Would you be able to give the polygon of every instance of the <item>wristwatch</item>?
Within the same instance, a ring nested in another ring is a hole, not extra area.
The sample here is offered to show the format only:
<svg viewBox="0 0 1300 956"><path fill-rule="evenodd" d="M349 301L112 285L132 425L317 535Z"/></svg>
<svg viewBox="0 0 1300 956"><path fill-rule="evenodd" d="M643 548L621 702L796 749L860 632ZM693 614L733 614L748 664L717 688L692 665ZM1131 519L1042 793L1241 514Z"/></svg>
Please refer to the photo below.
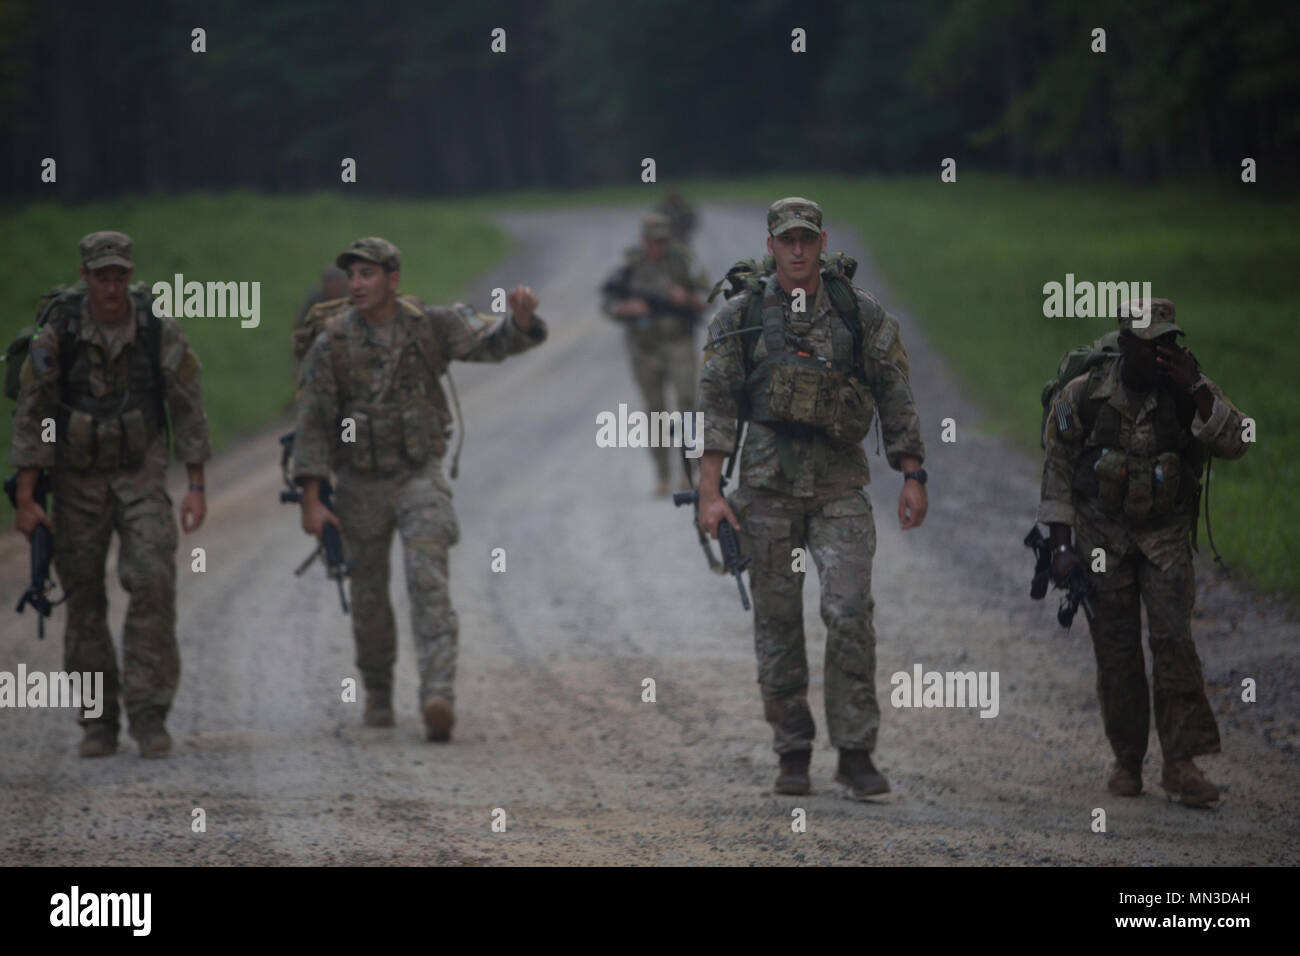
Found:
<svg viewBox="0 0 1300 956"><path fill-rule="evenodd" d="M926 484L928 476L926 471L923 467L917 470L909 472L904 472L904 480L912 479L916 480L924 486Z"/></svg>

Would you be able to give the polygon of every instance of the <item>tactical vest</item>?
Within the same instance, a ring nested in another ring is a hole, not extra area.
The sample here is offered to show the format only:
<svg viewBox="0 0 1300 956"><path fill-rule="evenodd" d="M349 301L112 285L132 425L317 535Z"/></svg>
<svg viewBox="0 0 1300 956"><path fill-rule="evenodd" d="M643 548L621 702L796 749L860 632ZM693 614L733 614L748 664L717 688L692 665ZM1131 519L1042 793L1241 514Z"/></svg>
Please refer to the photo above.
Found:
<svg viewBox="0 0 1300 956"><path fill-rule="evenodd" d="M355 441L337 443L340 458L359 471L379 475L392 474L404 465L417 467L444 454L451 431L452 418L439 379L443 365L439 346L429 321L422 312L415 314L405 307L393 321L410 325L414 334L398 358L390 378L380 395L371 399L371 368L355 356L345 322L350 309L333 315L325 324L335 379L339 387L339 420L351 418L355 423ZM402 334L402 328L394 327L394 336Z"/></svg>
<svg viewBox="0 0 1300 956"><path fill-rule="evenodd" d="M1196 517L1200 494L1200 472L1205 462L1204 447L1192 437L1190 427L1194 408L1189 404L1181 408L1173 395L1165 389L1157 390L1157 404L1153 412L1154 452L1148 456L1137 455L1122 447L1122 415L1106 399L1092 396L1112 366L1109 362L1090 371L1080 406L1081 423L1087 435L1074 478L1074 489L1083 496L1095 499L1103 513L1135 520L1182 515Z"/></svg>
<svg viewBox="0 0 1300 956"><path fill-rule="evenodd" d="M745 391L750 419L783 434L809 438L815 430L856 445L868 435L874 412L874 402L863 371L860 315L852 325L842 315L831 323L832 356L818 356L800 350L787 333L782 296L775 283L764 291L760 316L766 353L746 375Z"/></svg>
<svg viewBox="0 0 1300 956"><path fill-rule="evenodd" d="M58 323L61 387L61 397L56 416L56 427L60 440L56 442L57 466L81 470L93 468L100 471L132 470L140 466L152 441L166 428L165 389L160 369L161 321L152 314L152 297L132 291L136 326L134 340L124 346L115 364L110 391L97 397L92 389L92 371L99 365L101 353L78 335L83 296L66 296L56 307L54 322Z"/></svg>

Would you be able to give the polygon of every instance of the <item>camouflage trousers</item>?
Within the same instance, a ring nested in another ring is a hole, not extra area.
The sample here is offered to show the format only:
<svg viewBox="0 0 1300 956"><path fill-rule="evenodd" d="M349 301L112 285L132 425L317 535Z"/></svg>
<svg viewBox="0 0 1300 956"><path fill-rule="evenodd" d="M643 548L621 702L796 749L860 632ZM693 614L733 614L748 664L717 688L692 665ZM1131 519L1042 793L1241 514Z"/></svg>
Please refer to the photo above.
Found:
<svg viewBox="0 0 1300 956"><path fill-rule="evenodd" d="M684 413L695 411L696 389L698 374L694 336L689 334L667 337L646 337L630 330L628 334L628 350L631 367L642 396L645 411L680 411ZM664 447L650 447L659 480L667 482L670 476L671 460L674 453L680 454L679 449ZM669 405L665 389L670 383L674 397L674 404Z"/></svg>
<svg viewBox="0 0 1300 956"><path fill-rule="evenodd" d="M117 727L120 723L119 695L133 724L143 716L167 716L180 680L180 658L176 632L176 551L179 535L172 503L165 486L166 451L151 455L135 472L53 470L54 563L59 581L68 595L63 667L69 671L104 673L104 709L97 720L78 719L84 725L97 721ZM118 578L129 597L122 636L123 654L121 670L109 628L105 576L108 550L114 530L119 536Z"/></svg>
<svg viewBox="0 0 1300 956"><path fill-rule="evenodd" d="M1092 600L1095 616L1090 625L1097 663L1097 686L1106 735L1119 762L1140 763L1147 751L1151 707L1141 637L1140 603L1146 606L1152 662L1152 684L1156 727L1164 759L1172 761L1220 751L1218 728L1205 692L1202 668L1189 630L1195 590L1194 570L1189 549L1179 556L1166 571L1160 569L1135 548L1118 558L1113 552L1107 554L1107 572L1089 575L1096 589ZM1093 548L1103 545L1080 538L1077 546L1087 562Z"/></svg>
<svg viewBox="0 0 1300 956"><path fill-rule="evenodd" d="M389 595L390 553L394 529L400 533L403 546L406 582L411 609L411 625L418 666L420 705L434 696L454 700L454 682L458 644L458 618L450 602L448 551L459 539L459 528L439 459L432 459L424 468L387 477L368 476L346 466L338 473L334 505L343 529L343 544L350 567L353 633L356 645L356 664L369 691L391 691L393 670L397 654L395 619Z"/></svg>
<svg viewBox="0 0 1300 956"><path fill-rule="evenodd" d="M758 675L765 715L774 732L774 749L778 754L811 749L816 727L807 701L808 669L804 635L802 592L806 573L795 570L794 548L803 548L817 566L821 591L820 615L827 629L824 675L826 716L831 744L838 748L874 750L880 719L875 683L875 642L871 572L876 540L871 502L864 488L831 497L797 498L743 488L729 497L742 526L741 547L753 559L750 568Z"/></svg>

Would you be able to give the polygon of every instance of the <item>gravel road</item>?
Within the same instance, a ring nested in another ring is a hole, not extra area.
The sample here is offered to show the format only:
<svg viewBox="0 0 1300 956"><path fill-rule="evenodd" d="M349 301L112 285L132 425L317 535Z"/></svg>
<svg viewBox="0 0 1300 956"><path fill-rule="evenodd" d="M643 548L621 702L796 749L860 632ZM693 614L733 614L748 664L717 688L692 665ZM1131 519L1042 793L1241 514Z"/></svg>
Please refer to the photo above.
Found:
<svg viewBox="0 0 1300 956"><path fill-rule="evenodd" d="M836 755L825 741L820 671L825 640L811 580L804 591L818 738L811 796L778 798L769 791L776 767L755 681L751 622L729 580L706 573L687 511L653 498L649 452L595 447L596 413L639 404L618 331L598 314L594 289L636 232L636 209L581 209L501 217L519 243L509 261L474 283L469 300L486 310L490 287L526 282L537 288L553 336L541 349L498 365L454 369L469 427L455 497L463 538L452 554L453 598L462 622L456 737L448 747L425 743L419 718L404 582L393 586L400 631L396 729L363 728L360 703L341 702L340 682L355 675L349 623L319 568L298 580L290 573L309 548L294 511L278 505L278 428L264 430L211 464L209 520L178 554L183 681L169 724L177 746L169 760L140 760L131 741L112 759L78 759L79 730L68 711L0 710L0 860L8 864L958 864L1041 865L1297 864L1300 698L1294 622L1282 607L1243 591L1204 563L1193 624L1225 750L1201 763L1226 792L1218 810L1192 811L1164 799L1154 731L1142 799L1111 798L1104 787L1109 760L1094 691L1095 665L1082 616L1068 636L1055 625L1054 603L1027 600L1030 554L1021 544L1037 503L1039 462L980 432L980 414L865 258L857 238L831 229L831 245L864 258L857 282L878 294L902 321L929 457L931 510L922 529L902 534L895 516L899 478L873 453L879 686L884 710L877 760L894 792L874 803L851 803L831 781ZM26 544L10 530L0 540L0 670L59 668L62 609L39 644L32 615L9 613L26 577ZM999 672L999 714L982 719L974 709L896 709L889 706L890 674L924 670ZM707 205L697 243L711 274L762 248L761 208ZM109 598L116 635L125 601L115 581ZM206 548L207 572L190 572L189 548ZM1258 703L1241 702L1242 678L1258 681ZM940 442L940 420L956 419L957 442ZM490 571L490 553L505 548L507 572ZM656 702L641 701L643 679L656 681ZM1094 808L1106 810L1106 833L1093 832ZM206 832L191 831L194 809L204 809ZM791 827L795 808L805 811L806 832ZM504 810L505 832L493 831L494 810Z"/></svg>

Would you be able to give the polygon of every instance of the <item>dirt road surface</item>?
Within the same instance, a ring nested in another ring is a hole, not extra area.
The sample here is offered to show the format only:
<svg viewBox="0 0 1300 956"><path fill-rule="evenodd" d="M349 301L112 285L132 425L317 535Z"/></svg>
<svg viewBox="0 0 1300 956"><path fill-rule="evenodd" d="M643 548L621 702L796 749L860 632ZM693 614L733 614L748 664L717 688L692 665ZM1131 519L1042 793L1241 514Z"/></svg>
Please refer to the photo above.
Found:
<svg viewBox="0 0 1300 956"><path fill-rule="evenodd" d="M450 746L425 743L419 721L404 581L392 586L400 631L396 729L363 728L360 703L343 703L340 682L355 675L350 625L319 568L298 580L290 573L309 548L293 510L278 505L277 428L263 431L209 466L209 520L178 554L183 681L169 724L177 746L169 760L143 761L127 737L118 756L86 761L75 755L80 732L68 710L0 710L0 860L8 864L985 864L1046 865L1293 864L1299 862L1300 690L1293 619L1204 570L1193 624L1224 749L1201 763L1226 792L1218 810L1196 812L1165 801L1154 730L1142 799L1111 798L1103 786L1109 760L1094 691L1095 667L1082 616L1068 637L1054 623L1054 603L1027 600L1030 554L1021 544L1036 504L1040 462L980 433L980 415L850 235L831 228L831 246L863 257L859 279L901 317L929 456L931 510L922 529L901 533L895 516L900 479L871 449L878 544L875 572L882 728L876 759L894 792L870 804L849 802L832 782L835 754L825 741L821 677L825 630L818 618L815 579L804 590L818 731L811 796L778 798L769 791L776 767L755 681L751 623L730 580L707 573L686 511L653 497L649 452L595 446L596 413L639 404L617 329L598 314L595 287L636 233L636 209L511 214L501 221L519 242L510 260L475 283L469 299L486 311L489 288L527 282L537 289L553 335L544 347L499 366L455 367L469 433L454 496L464 536L452 554L453 597L462 624L456 735ZM10 613L26 575L26 544L9 530L0 545L0 670L56 670L61 664L62 609L38 644L33 616ZM889 705L890 675L919 663L926 670L999 672L998 716L982 719L974 709L896 709ZM744 206L707 206L697 244L712 275L762 249L763 210ZM110 614L117 635L125 602L114 572ZM190 571L190 548L206 548L207 572ZM940 442L940 420L956 419L957 442ZM1240 700L1244 677L1258 681L1258 702ZM506 573L490 571L491 549L506 549ZM656 702L642 702L643 679L656 681ZM1106 833L1093 832L1094 808L1106 810ZM793 830L794 809L806 811L806 833ZM206 832L191 829L196 808L205 811ZM505 832L492 829L496 809L504 811Z"/></svg>

